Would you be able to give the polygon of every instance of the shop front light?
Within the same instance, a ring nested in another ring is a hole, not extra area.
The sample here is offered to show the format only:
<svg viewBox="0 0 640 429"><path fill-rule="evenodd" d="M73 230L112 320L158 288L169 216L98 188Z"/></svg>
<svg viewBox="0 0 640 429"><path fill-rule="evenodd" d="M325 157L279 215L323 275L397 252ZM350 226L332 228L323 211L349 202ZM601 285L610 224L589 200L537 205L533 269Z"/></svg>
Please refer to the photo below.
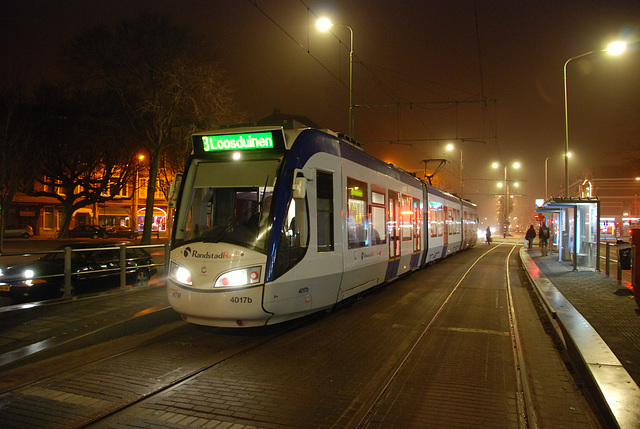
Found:
<svg viewBox="0 0 640 429"><path fill-rule="evenodd" d="M260 265L255 267L252 267L234 270L221 274L216 281L214 285L216 287L237 287L260 283L261 269Z"/></svg>
<svg viewBox="0 0 640 429"><path fill-rule="evenodd" d="M172 261L171 260L170 269L170 278L174 281L183 285L192 286L192 278L191 274L189 270Z"/></svg>

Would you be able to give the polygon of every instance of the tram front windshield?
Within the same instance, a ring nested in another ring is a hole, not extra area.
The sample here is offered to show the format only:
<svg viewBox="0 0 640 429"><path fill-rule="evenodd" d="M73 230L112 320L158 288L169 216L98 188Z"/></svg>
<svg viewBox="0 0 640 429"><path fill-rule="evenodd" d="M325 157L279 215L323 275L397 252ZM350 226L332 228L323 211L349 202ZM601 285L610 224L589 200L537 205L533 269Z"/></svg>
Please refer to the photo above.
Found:
<svg viewBox="0 0 640 429"><path fill-rule="evenodd" d="M188 175L181 201L182 205L178 210L176 218L176 226L175 245L196 241L232 243L258 251L265 252L271 224L271 202L279 160L266 160L241 163L220 163L202 162L194 164Z"/></svg>

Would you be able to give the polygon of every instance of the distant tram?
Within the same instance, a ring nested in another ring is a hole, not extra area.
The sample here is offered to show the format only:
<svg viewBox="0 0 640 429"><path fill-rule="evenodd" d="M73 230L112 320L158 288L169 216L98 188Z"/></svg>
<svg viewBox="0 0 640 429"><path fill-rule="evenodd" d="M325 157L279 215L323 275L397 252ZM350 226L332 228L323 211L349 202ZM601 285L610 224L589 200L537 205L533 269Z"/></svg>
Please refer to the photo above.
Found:
<svg viewBox="0 0 640 429"><path fill-rule="evenodd" d="M196 324L225 327L253 327L278 323L330 308L341 301L476 244L478 216L475 204L437 189L401 169L378 160L342 136L332 132L307 128L297 129L269 126L226 129L193 135L193 151L185 171L175 184L177 192L167 286L169 303L186 321Z"/></svg>

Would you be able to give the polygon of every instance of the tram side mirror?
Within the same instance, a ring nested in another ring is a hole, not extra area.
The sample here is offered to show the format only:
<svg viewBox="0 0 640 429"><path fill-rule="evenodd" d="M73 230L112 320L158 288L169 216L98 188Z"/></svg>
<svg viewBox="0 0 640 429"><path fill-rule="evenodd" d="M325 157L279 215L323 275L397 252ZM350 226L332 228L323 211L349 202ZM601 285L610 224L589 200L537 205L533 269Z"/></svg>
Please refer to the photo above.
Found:
<svg viewBox="0 0 640 429"><path fill-rule="evenodd" d="M169 208L175 208L177 200L178 194L183 176L182 174L176 174L171 184L168 195L168 199L167 203Z"/></svg>
<svg viewBox="0 0 640 429"><path fill-rule="evenodd" d="M292 191L292 197L297 199L304 198L305 198L306 194L306 178L303 176L299 177L295 177L293 182Z"/></svg>

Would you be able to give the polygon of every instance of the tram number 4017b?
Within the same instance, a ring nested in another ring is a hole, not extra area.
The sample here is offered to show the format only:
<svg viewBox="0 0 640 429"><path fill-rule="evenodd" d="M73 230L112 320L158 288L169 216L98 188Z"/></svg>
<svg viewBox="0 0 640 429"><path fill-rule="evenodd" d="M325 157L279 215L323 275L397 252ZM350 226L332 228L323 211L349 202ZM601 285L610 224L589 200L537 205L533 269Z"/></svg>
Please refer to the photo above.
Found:
<svg viewBox="0 0 640 429"><path fill-rule="evenodd" d="M231 297L230 302L235 304L239 304L252 303L252 298L248 297Z"/></svg>

